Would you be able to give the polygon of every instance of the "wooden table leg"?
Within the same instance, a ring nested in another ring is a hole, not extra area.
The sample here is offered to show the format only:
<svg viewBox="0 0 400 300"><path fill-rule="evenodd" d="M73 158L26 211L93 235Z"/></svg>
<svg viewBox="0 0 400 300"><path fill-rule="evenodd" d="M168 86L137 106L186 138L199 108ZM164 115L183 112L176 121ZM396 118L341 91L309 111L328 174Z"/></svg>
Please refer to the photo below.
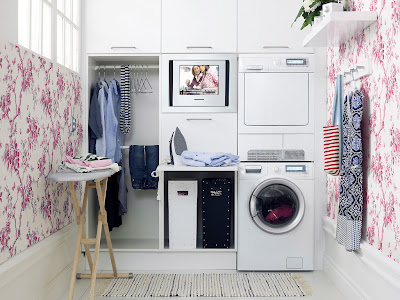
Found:
<svg viewBox="0 0 400 300"><path fill-rule="evenodd" d="M91 282L90 287L89 300L93 300L94 296L96 279L97 271L98 260L100 247L102 224L101 219L99 214L99 216L96 237L95 251L94 256L93 263L93 267L91 275Z"/></svg>
<svg viewBox="0 0 400 300"><path fill-rule="evenodd" d="M99 199L100 213L102 217L103 226L107 243L109 253L112 266L113 270L114 277L117 277L117 270L112 246L110 234L107 219L107 213L105 210L105 201L107 186L107 180L109 179L105 179L102 183L102 186L100 186L100 182L96 182L96 187L99 197ZM103 197L100 197L100 193L101 195Z"/></svg>
<svg viewBox="0 0 400 300"><path fill-rule="evenodd" d="M107 188L108 178L104 178L95 180L95 183L86 182L84 197L81 211L79 207L74 188L74 182L69 183L72 198L75 212L77 216L77 224L79 225L79 229L77 241L75 249L75 254L73 268L71 278L69 296L69 300L73 300L73 295L76 277L83 278L90 278L91 282L89 295L89 299L93 300L95 289L96 278L132 278L134 274L118 274L115 261L107 219L107 213L105 209L105 201ZM85 216L88 199L88 190L91 188L96 188L99 205L99 209L97 230L95 239L87 239L84 227L86 219ZM104 228L108 249L113 270L113 274L97 274L98 261L101 241L102 227ZM76 274L78 259L79 261L79 253L81 245L84 245L91 273L92 274ZM89 244L95 244L95 248L93 260L90 253Z"/></svg>

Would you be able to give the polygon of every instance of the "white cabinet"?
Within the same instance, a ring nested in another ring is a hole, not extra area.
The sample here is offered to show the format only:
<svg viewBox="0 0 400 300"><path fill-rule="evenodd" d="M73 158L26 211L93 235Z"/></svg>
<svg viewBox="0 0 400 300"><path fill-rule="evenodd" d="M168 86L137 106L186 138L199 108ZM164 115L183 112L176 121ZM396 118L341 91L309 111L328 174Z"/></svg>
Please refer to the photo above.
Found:
<svg viewBox="0 0 400 300"><path fill-rule="evenodd" d="M160 43L161 37L161 0L148 0L144 1L138 0L116 0L112 1L104 0L87 0L85 10L86 12L83 19L85 32L86 48L86 53L160 53L161 49Z"/></svg>
<svg viewBox="0 0 400 300"><path fill-rule="evenodd" d="M176 128L178 126L186 140L187 146L189 151L212 152L225 152L237 154L237 113L213 113L209 114L199 113L182 114L176 113L161 114L161 162L164 158L169 157L169 139Z"/></svg>
<svg viewBox="0 0 400 300"><path fill-rule="evenodd" d="M228 53L237 51L237 5L236 1L228 0L203 0L198 2L185 0L163 0L162 5L162 53L204 53L211 52Z"/></svg>
<svg viewBox="0 0 400 300"><path fill-rule="evenodd" d="M303 18L301 16L292 28L291 26L302 4L302 0L238 0L238 52L241 53L267 52L275 48L298 48L302 47L302 40L309 31L310 27L300 30Z"/></svg>

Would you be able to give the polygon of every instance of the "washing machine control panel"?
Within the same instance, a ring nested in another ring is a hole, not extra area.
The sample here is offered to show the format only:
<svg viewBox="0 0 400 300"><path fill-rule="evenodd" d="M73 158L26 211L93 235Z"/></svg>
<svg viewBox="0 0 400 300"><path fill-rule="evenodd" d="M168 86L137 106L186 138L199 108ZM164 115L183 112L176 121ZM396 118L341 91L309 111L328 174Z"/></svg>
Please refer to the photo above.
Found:
<svg viewBox="0 0 400 300"><path fill-rule="evenodd" d="M288 172L292 172L296 173L300 172L301 173L305 173L307 172L307 168L306 165L286 165L285 167L285 171Z"/></svg>
<svg viewBox="0 0 400 300"><path fill-rule="evenodd" d="M314 175L313 163L307 162L303 163L299 162L269 162L271 163L262 162L258 163L251 162L247 163L241 163L239 166L239 179L250 179L259 178L267 176L272 177L281 177L299 179L312 179Z"/></svg>
<svg viewBox="0 0 400 300"><path fill-rule="evenodd" d="M269 165L269 172L267 173L271 174L283 176L287 177L309 177L310 173L310 166L306 164L296 163L280 163L278 164L273 164Z"/></svg>

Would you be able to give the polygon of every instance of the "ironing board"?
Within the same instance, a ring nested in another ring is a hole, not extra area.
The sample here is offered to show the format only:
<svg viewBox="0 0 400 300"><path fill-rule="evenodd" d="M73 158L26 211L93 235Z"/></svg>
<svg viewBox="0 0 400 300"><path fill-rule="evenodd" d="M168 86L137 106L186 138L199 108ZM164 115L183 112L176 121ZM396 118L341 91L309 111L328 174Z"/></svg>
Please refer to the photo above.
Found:
<svg viewBox="0 0 400 300"><path fill-rule="evenodd" d="M76 216L76 221L79 227L78 235L76 243L74 259L70 284L69 295L68 299L72 300L75 286L75 280L83 278L91 280L89 299L92 300L94 297L96 278L133 278L133 273L122 274L118 274L116 267L111 241L107 220L107 213L105 210L105 201L108 178L115 173L111 171L104 171L85 173L79 173L72 171L59 172L49 175L50 180L57 182L68 182ZM88 192L90 188L96 189L99 206L98 222L97 229L96 238L87 238L85 232L84 225L86 220L85 216L88 199ZM107 274L97 274L97 270L101 236L103 226L113 271L113 273ZM90 269L90 274L84 274L76 273L80 249L81 245L85 245L84 246ZM79 181L84 181L86 182L82 208L80 209L77 199L74 187L74 183ZM94 244L95 248L93 262L89 248L89 244Z"/></svg>

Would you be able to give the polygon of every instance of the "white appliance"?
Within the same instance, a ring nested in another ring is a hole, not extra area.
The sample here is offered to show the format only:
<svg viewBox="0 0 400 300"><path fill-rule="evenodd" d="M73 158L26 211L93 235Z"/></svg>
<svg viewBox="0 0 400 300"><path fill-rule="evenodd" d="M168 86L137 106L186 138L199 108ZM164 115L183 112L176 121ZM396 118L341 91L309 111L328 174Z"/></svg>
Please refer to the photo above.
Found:
<svg viewBox="0 0 400 300"><path fill-rule="evenodd" d="M273 271L296 270L314 270L314 176L313 163L263 163L249 162L251 163L240 163L238 179L238 241L237 270L255 271L260 270Z"/></svg>
<svg viewBox="0 0 400 300"><path fill-rule="evenodd" d="M273 53L269 54L239 55L238 100L238 153L243 161L314 161L314 65L313 54L305 53L290 53L280 54Z"/></svg>

